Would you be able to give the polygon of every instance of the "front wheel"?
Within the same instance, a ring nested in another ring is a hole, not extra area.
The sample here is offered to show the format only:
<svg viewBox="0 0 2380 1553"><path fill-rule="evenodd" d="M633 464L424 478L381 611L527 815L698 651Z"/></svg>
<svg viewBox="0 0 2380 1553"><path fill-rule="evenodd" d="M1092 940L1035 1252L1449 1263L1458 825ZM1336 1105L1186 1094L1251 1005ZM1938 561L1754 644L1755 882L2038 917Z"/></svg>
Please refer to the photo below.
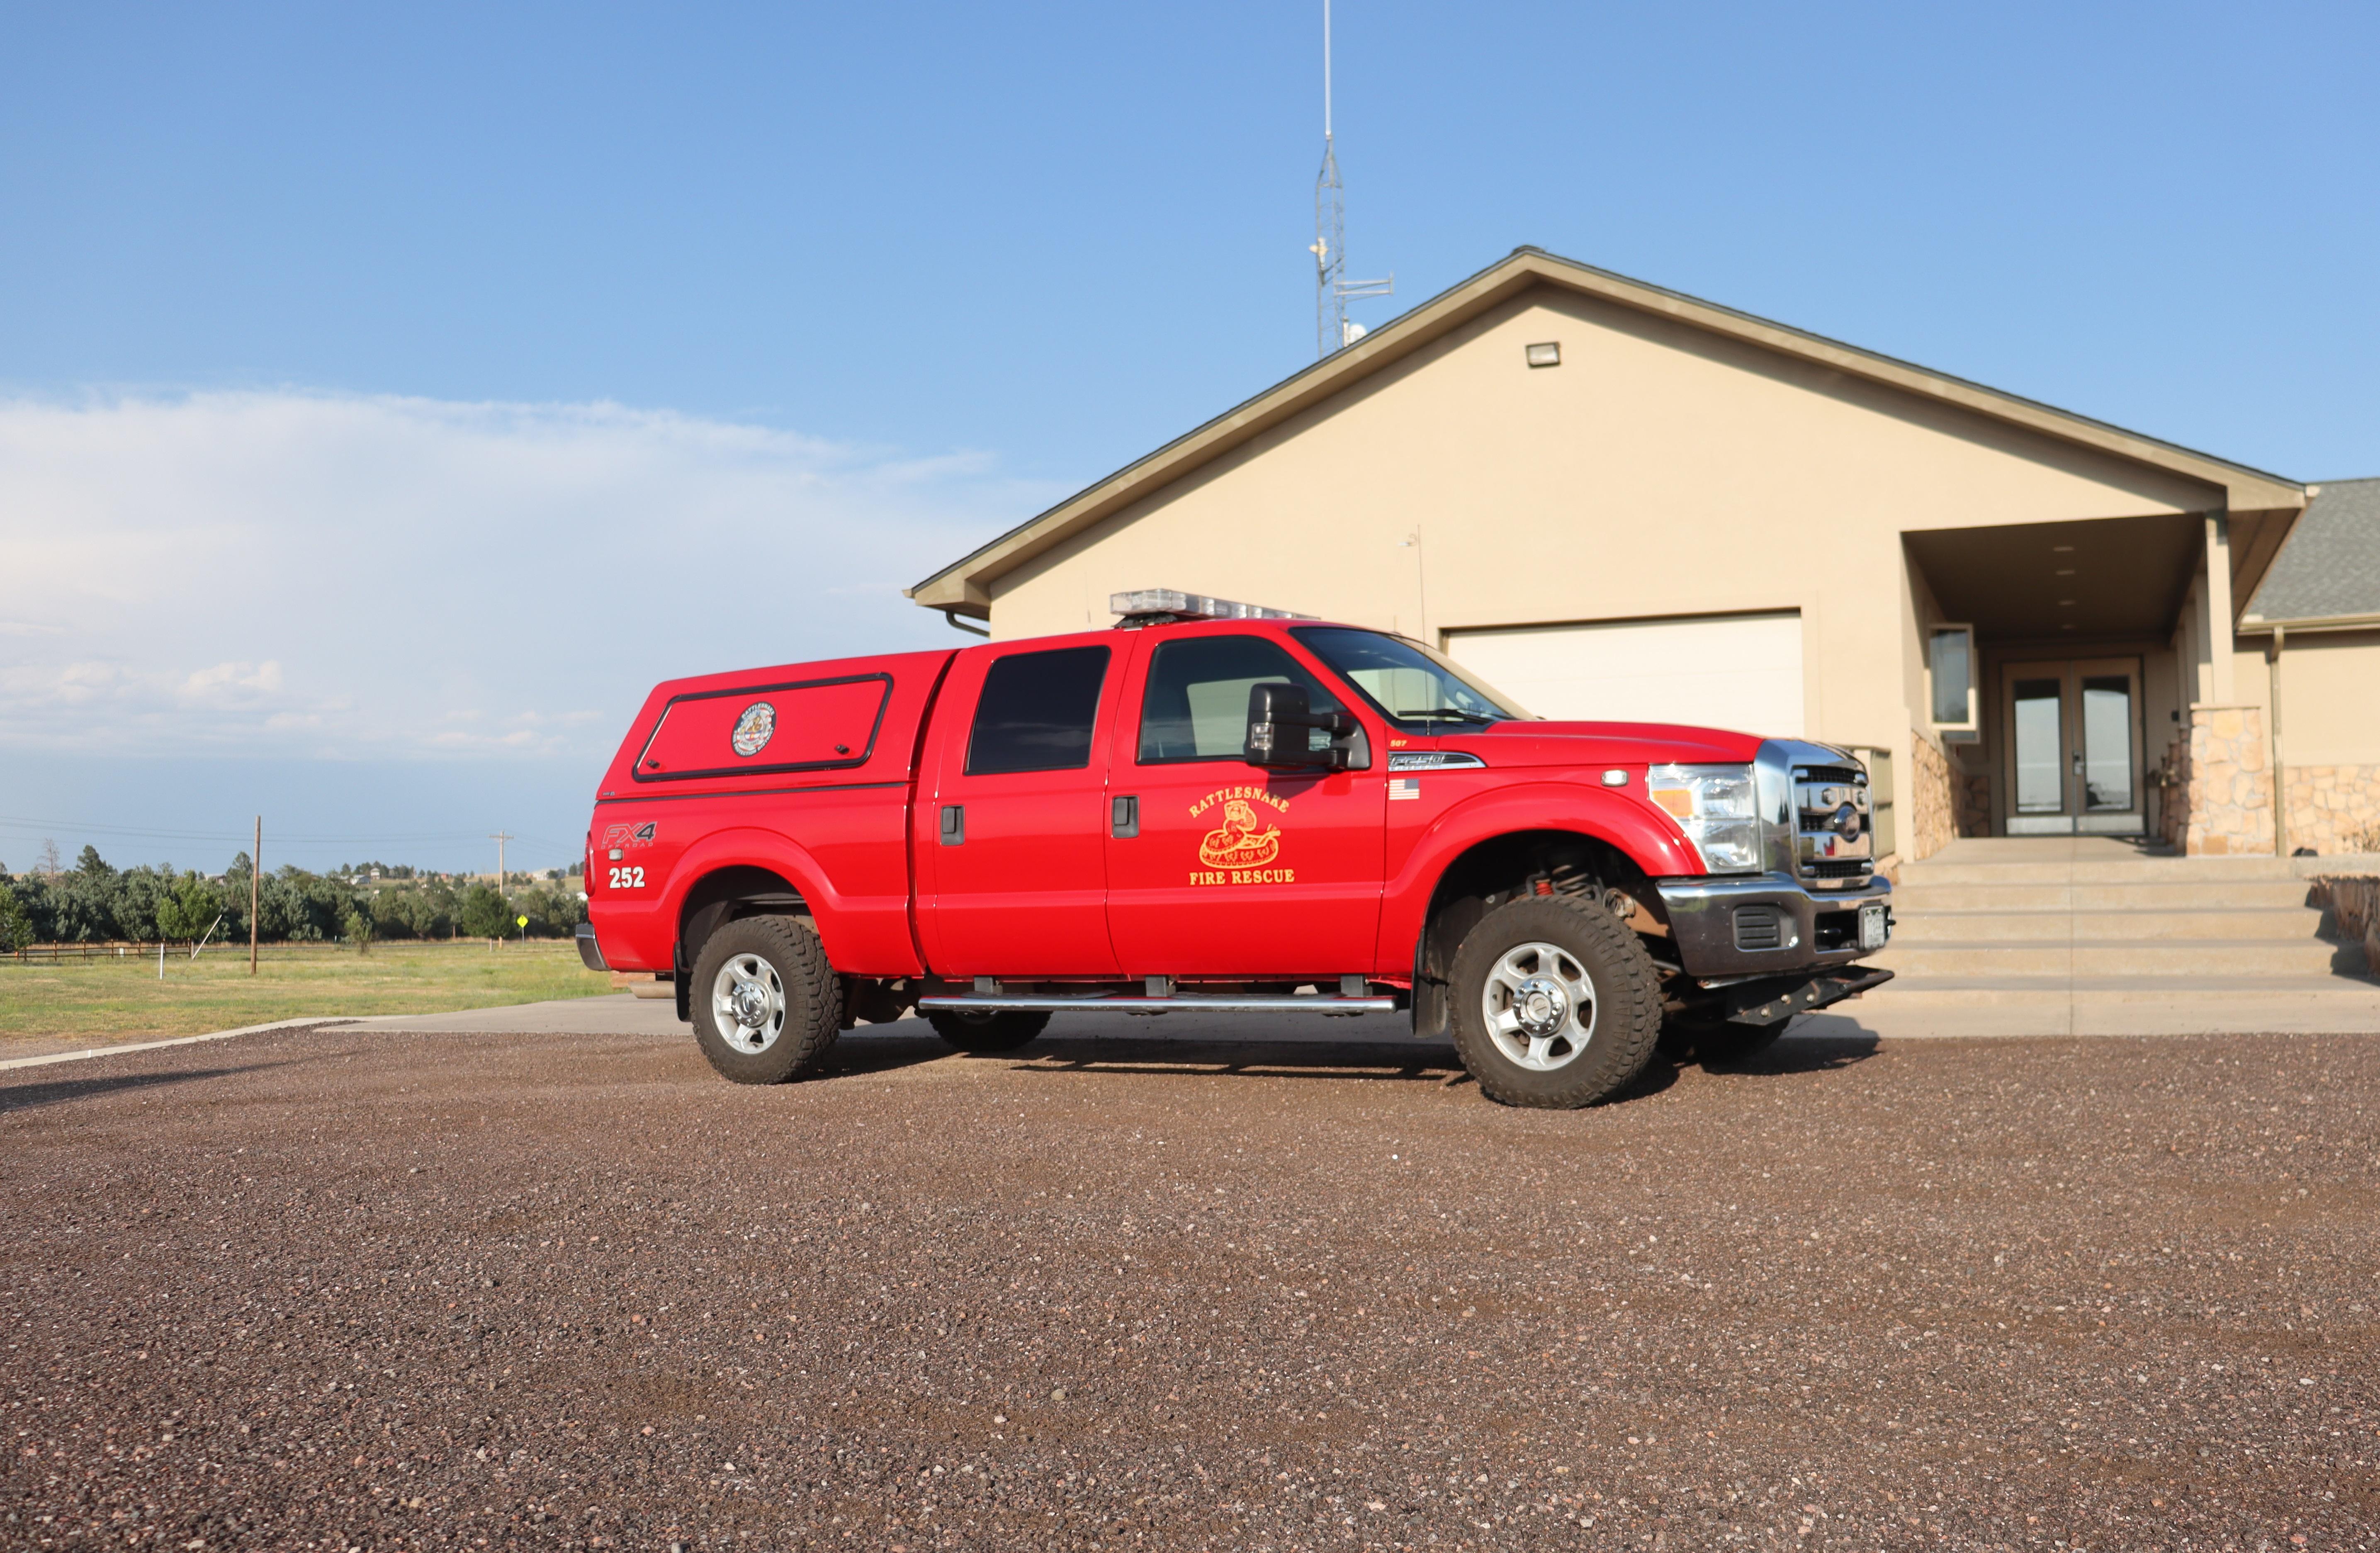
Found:
<svg viewBox="0 0 2380 1553"><path fill-rule="evenodd" d="M927 1018L938 1036L961 1050L975 1053L995 1053L1015 1049L1039 1037L1050 1018L1047 1011L936 1009L929 1012Z"/></svg>
<svg viewBox="0 0 2380 1553"><path fill-rule="evenodd" d="M1454 1039L1465 1066L1490 1098L1514 1106L1572 1110L1609 1098L1635 1078L1650 1060L1661 1022L1658 971L1633 934L1597 903L1563 896L1516 899L1488 913L1464 937L1454 957L1449 991L1454 1005Z"/></svg>
<svg viewBox="0 0 2380 1553"><path fill-rule="evenodd" d="M699 1046L717 1073L739 1084L776 1084L801 1077L816 1068L834 1041L841 1023L842 984L829 964L814 928L807 918L771 915L745 917L725 924L704 941L693 969L688 1005Z"/></svg>

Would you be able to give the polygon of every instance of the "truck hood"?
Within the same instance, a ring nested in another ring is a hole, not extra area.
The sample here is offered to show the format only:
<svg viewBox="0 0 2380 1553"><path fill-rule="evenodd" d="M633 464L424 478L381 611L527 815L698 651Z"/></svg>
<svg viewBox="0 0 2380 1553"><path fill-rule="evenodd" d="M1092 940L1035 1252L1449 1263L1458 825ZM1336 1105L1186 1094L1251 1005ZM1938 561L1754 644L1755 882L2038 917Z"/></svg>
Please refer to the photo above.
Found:
<svg viewBox="0 0 2380 1553"><path fill-rule="evenodd" d="M1448 731L1440 740L1447 747L1469 747L1495 766L1636 766L1655 764L1748 763L1755 758L1764 739L1759 736L1732 731L1689 725L1637 722L1516 721L1472 730Z"/></svg>

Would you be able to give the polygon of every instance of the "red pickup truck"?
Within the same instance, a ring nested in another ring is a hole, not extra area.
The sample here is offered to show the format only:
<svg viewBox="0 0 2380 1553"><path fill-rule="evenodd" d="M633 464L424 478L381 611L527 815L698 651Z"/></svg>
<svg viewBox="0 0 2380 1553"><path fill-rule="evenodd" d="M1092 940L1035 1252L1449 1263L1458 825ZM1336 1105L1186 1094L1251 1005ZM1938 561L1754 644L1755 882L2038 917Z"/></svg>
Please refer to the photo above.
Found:
<svg viewBox="0 0 2380 1553"><path fill-rule="evenodd" d="M669 682L653 689L602 780L589 831L582 953L589 966L666 974L710 1062L735 1082L781 1083L813 1070L841 1029L917 1013L961 1049L1007 1050L1035 1038L1054 1012L1210 1010L1275 1016L1409 1009L1415 1036L1449 1036L1486 1095L1511 1104L1573 1108L1610 1096L1663 1049L1725 1061L1757 1049L1795 1014L1860 993L1891 974L1854 964L1887 942L1890 884L1874 875L1868 778L1855 758L1831 746L1688 726L1538 721L1438 652L1396 636L1177 593L1117 596L1121 625L1107 631L761 669Z"/></svg>

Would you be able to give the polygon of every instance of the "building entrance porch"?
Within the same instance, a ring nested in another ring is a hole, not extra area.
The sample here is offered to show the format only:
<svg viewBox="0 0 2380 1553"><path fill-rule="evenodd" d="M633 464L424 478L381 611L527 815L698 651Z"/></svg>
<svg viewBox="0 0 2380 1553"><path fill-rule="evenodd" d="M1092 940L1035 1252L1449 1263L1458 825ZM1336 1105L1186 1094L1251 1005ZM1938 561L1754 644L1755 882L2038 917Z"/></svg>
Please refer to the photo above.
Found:
<svg viewBox="0 0 2380 1553"><path fill-rule="evenodd" d="M2161 837L2194 851L2227 849L2207 839L2224 804L2240 814L2228 850L2241 851L2254 819L2244 806L2264 769L2247 751L2262 721L2235 699L2228 596L2233 563L2222 515L2174 513L1903 533L1923 695L1913 698L1918 769L1934 770L1938 820L1914 854L1923 858L1951 838L2050 836ZM2232 766L2249 771L2247 784L2232 781Z"/></svg>

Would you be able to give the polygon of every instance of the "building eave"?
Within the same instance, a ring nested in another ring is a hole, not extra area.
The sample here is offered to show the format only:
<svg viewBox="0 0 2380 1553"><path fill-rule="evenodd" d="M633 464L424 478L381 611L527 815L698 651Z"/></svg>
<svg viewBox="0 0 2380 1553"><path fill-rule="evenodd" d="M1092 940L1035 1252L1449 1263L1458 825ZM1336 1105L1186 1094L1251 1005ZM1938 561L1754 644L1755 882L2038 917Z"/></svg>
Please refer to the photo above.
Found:
<svg viewBox="0 0 2380 1553"><path fill-rule="evenodd" d="M2306 504L2305 488L2300 482L1535 249L1524 247L1379 328L1019 525L906 590L919 605L989 618L991 583L1011 570L1123 510L1145 496L1536 285L1554 285L1755 345L2205 483L2223 491L2228 511L2295 513Z"/></svg>

